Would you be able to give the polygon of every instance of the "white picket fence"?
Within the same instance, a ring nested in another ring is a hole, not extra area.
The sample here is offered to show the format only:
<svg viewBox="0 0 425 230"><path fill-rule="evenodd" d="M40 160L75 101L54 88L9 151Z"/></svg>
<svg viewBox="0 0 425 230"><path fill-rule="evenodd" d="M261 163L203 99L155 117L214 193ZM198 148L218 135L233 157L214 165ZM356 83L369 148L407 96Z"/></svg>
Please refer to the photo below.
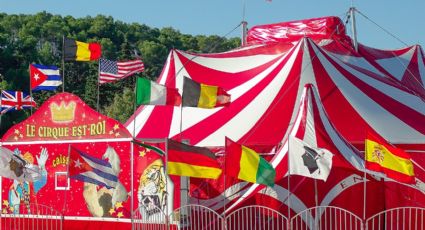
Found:
<svg viewBox="0 0 425 230"><path fill-rule="evenodd" d="M225 216L221 215L207 207L196 205L189 205L177 209L167 217L165 213L158 211L155 218L141 215L140 209L135 211L133 229L140 230L162 229L191 230L299 230L425 230L425 209L418 207L403 207L386 210L364 220L353 213L339 207L325 206L312 207L297 214L289 219L280 213L267 207L259 206L249 206L240 208Z"/></svg>
<svg viewBox="0 0 425 230"><path fill-rule="evenodd" d="M63 220L63 215L58 211L48 206L43 205L39 204L30 204L28 205L16 205L10 208L11 209L9 214L4 214L2 209L0 216L0 229L3 230L62 230Z"/></svg>
<svg viewBox="0 0 425 230"><path fill-rule="evenodd" d="M384 230L421 230L425 229L425 208L415 207L402 207L386 210L376 214L364 220L349 211L343 209L338 207L324 206L313 207L298 213L290 218L287 217L275 210L262 206L249 206L240 208L224 216L207 207L196 205L189 205L178 208L168 215L159 209L151 208L148 212L143 208L139 208L133 212L132 229L137 230L255 230ZM13 208L16 214L0 214L0 230L62 230L64 218L61 213L48 206L32 204L28 206L24 205L16 206Z"/></svg>

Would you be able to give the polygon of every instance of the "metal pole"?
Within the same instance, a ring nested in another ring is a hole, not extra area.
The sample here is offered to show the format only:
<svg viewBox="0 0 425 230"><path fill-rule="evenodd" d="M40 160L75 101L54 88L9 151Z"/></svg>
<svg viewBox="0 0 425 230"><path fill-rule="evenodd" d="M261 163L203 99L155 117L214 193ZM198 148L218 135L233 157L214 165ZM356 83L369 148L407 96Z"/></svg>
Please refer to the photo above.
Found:
<svg viewBox="0 0 425 230"><path fill-rule="evenodd" d="M363 185L364 189L363 204L363 221L367 220L366 219L366 204L367 190L366 186L367 182L366 184L367 181L366 176L367 176L366 171L366 169L364 169L364 187Z"/></svg>
<svg viewBox="0 0 425 230"><path fill-rule="evenodd" d="M98 74L97 89L97 106L96 106L98 113L99 111L99 102L100 86L100 60L99 58L98 65Z"/></svg>
<svg viewBox="0 0 425 230"><path fill-rule="evenodd" d="M134 228L134 192L134 156L134 145L131 141L130 144L131 152L130 150L131 157L130 155L131 169L131 193L130 191L131 197L131 217L131 229L133 230Z"/></svg>
<svg viewBox="0 0 425 230"><path fill-rule="evenodd" d="M242 32L241 45L244 46L247 44L247 22L245 21L243 21L241 22L242 26Z"/></svg>
<svg viewBox="0 0 425 230"><path fill-rule="evenodd" d="M358 52L358 48L357 35L356 26L355 15L355 11L356 11L355 7L350 7L350 12L352 27L353 39L353 43L355 51Z"/></svg>
<svg viewBox="0 0 425 230"><path fill-rule="evenodd" d="M315 222L315 229L320 229L317 227L319 227L318 210L317 206L318 207L319 206L318 199L318 192L317 183L317 179L313 179L314 181L315 198L315 207L316 205L315 212L315 218L314 216Z"/></svg>
<svg viewBox="0 0 425 230"><path fill-rule="evenodd" d="M63 34L63 39L62 54L62 73L63 77L62 88L62 92L64 92L65 88L65 64L64 57L65 53L64 52L65 38Z"/></svg>
<svg viewBox="0 0 425 230"><path fill-rule="evenodd" d="M165 141L165 165L164 170L166 177L165 176L166 186L166 197L167 195L166 202L166 211L165 209L166 227L168 229L170 229L169 219L169 215L168 208L169 210L168 202L169 204L168 200L170 199L169 194L170 194L168 190L168 176L169 178L168 169L168 138L166 138Z"/></svg>
<svg viewBox="0 0 425 230"><path fill-rule="evenodd" d="M288 175L288 182L287 180L288 186L288 198L287 202L288 212L288 222L287 222L288 224L287 229L290 229L291 228L290 224L291 226L291 215L290 211L291 213L290 204L290 194L291 196L290 187L290 161L289 156L290 158L289 151L289 141L288 143L288 173L287 171Z"/></svg>
<svg viewBox="0 0 425 230"><path fill-rule="evenodd" d="M30 66L29 64L29 70L28 68L29 72L30 84L29 90L31 99L31 103L33 101L32 90L31 77L31 73ZM31 116L33 112L33 108L31 105L30 107L30 112Z"/></svg>

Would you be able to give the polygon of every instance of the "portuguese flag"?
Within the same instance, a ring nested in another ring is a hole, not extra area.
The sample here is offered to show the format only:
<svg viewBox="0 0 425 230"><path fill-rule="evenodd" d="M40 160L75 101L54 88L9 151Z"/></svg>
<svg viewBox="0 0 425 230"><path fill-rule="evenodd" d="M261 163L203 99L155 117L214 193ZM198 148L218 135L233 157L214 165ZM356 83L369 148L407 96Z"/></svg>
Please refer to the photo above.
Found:
<svg viewBox="0 0 425 230"><path fill-rule="evenodd" d="M187 77L184 77L183 88L183 106L189 107L212 108L218 107L225 106L229 105L230 101L230 95L222 88L217 86L207 85L200 83L194 81Z"/></svg>
<svg viewBox="0 0 425 230"><path fill-rule="evenodd" d="M185 144L169 139L167 143L167 170L168 174L173 175L192 177L201 178L205 178L216 179L221 175L222 171L216 157L208 148L192 146Z"/></svg>
<svg viewBox="0 0 425 230"><path fill-rule="evenodd" d="M245 146L239 144L233 141L226 137L225 170L225 174L246 181L259 184L262 184L273 187L276 174L275 170L272 165L253 150Z"/></svg>
<svg viewBox="0 0 425 230"><path fill-rule="evenodd" d="M169 88L165 86L161 85L142 77L137 78L136 95L136 105L166 105L179 106L181 103L181 97L178 91L178 89L174 88Z"/></svg>
<svg viewBox="0 0 425 230"><path fill-rule="evenodd" d="M64 60L67 61L90 61L99 59L101 56L101 45L98 43L86 43L67 38L65 38L64 41Z"/></svg>

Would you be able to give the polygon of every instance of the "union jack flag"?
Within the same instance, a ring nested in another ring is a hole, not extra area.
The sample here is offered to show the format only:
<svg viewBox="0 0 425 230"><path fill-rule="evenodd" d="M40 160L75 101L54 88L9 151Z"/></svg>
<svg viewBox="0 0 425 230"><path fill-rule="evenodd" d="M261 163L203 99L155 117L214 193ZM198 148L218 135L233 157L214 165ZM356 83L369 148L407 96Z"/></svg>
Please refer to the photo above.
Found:
<svg viewBox="0 0 425 230"><path fill-rule="evenodd" d="M33 98L29 95L23 92L19 91L10 91L2 90L1 93L1 98L0 103L1 107L0 114L2 114L15 110L21 110L27 108L36 107L36 104Z"/></svg>

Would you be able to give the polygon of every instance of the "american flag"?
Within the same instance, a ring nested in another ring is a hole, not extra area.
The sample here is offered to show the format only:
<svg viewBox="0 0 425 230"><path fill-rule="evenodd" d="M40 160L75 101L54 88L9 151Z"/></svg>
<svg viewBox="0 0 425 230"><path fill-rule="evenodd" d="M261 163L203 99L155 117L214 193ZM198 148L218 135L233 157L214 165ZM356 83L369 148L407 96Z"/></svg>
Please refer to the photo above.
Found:
<svg viewBox="0 0 425 230"><path fill-rule="evenodd" d="M1 93L1 98L0 102L1 106L0 114L2 114L15 110L21 110L27 108L36 107L36 104L33 98L27 94L23 92L19 91L10 91L2 90Z"/></svg>
<svg viewBox="0 0 425 230"><path fill-rule="evenodd" d="M141 60L121 61L113 61L105 59L100 59L99 66L100 64L99 82L100 84L112 82L125 78L133 74L142 72L144 69L144 65L142 61Z"/></svg>

